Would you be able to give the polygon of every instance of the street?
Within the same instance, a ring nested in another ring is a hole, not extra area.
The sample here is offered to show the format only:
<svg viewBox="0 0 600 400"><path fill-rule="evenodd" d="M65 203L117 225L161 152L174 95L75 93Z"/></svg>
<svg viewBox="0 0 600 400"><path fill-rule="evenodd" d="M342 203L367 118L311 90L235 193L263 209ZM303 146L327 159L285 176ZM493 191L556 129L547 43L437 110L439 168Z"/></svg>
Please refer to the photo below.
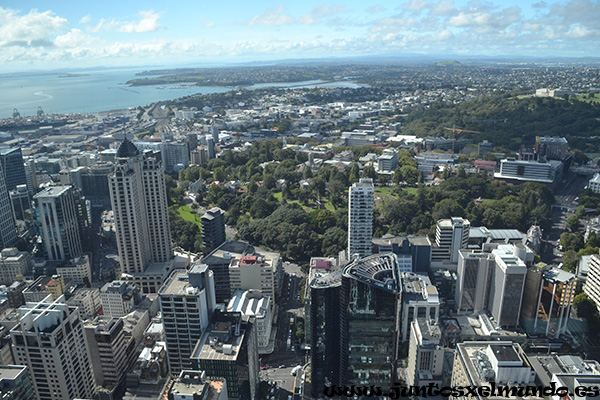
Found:
<svg viewBox="0 0 600 400"><path fill-rule="evenodd" d="M293 394L298 393L302 374L301 368L306 364L305 352L301 347L303 340L299 340L295 334L299 323L304 330L304 307L300 290L300 282L302 278L302 273L298 265L285 262L284 267L285 271L281 296L278 302L279 310L276 323L277 330L275 350L272 354L261 356L261 380L274 384L275 388L269 395L269 399L287 400L291 396L296 399L300 396L293 397ZM295 376L291 374L295 371Z"/></svg>

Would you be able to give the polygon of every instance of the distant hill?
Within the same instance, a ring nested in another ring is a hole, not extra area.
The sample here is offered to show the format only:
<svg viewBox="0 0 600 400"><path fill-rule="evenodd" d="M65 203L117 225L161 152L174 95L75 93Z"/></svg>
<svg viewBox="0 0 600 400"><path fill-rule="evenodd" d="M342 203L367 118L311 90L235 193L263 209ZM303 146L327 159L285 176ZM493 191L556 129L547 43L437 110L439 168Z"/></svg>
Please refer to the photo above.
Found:
<svg viewBox="0 0 600 400"><path fill-rule="evenodd" d="M454 60L455 61L441 61L434 64L435 66L442 67L454 66L458 67L463 65L459 62Z"/></svg>

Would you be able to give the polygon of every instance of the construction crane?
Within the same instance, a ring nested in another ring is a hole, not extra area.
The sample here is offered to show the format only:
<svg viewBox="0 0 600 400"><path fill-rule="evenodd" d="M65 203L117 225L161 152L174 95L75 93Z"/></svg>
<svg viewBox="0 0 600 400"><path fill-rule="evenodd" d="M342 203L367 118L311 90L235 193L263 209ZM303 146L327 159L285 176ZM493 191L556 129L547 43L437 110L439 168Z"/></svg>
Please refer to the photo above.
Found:
<svg viewBox="0 0 600 400"><path fill-rule="evenodd" d="M475 131L463 129L457 129L454 124L452 128L446 127L444 127L444 129L452 131L452 152L454 155L455 147L455 139L456 133L461 133L465 132L470 133L482 133L479 131Z"/></svg>
<svg viewBox="0 0 600 400"><path fill-rule="evenodd" d="M509 118L495 118L493 119L484 119L465 121L468 122L492 122L493 124L493 133L492 146L495 146L496 126L496 122L507 122Z"/></svg>

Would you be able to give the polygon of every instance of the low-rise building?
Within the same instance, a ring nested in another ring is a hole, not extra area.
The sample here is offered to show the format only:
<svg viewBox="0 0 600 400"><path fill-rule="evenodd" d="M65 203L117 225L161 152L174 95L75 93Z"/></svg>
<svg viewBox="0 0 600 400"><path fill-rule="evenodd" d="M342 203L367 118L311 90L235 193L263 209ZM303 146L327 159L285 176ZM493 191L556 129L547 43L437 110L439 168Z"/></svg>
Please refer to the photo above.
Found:
<svg viewBox="0 0 600 400"><path fill-rule="evenodd" d="M79 288L67 302L71 305L78 307L82 319L93 319L102 309L102 303L100 297L100 290L96 288Z"/></svg>
<svg viewBox="0 0 600 400"><path fill-rule="evenodd" d="M480 342L467 342L459 343L456 348L451 381L451 386L456 387L481 387L485 386L491 388L492 381L498 386L502 385L508 387L524 387L528 385L534 385L536 374L529 360L519 344L507 341L482 341ZM508 393L494 394L485 397L477 393L468 398L483 399L505 399L512 396ZM529 399L541 399L544 397L530 396Z"/></svg>
<svg viewBox="0 0 600 400"><path fill-rule="evenodd" d="M411 332L409 344L409 349L407 371L407 385L419 385L426 386L432 383L441 386L444 361L444 348L442 345L442 336L441 331L438 325L424 318L418 318L411 322Z"/></svg>
<svg viewBox="0 0 600 400"><path fill-rule="evenodd" d="M104 285L100 291L100 297L103 309L103 314L107 316L116 317L121 317L129 313L137 303L139 303L141 299L141 294L138 286L130 282L119 280L115 280Z"/></svg>
<svg viewBox="0 0 600 400"><path fill-rule="evenodd" d="M400 273L402 284L402 305L400 329L401 333L400 337L402 342L408 341L410 332L411 322L418 318L425 318L431 321L438 322L440 302L439 295L436 287L432 285L428 276L411 272L407 273Z"/></svg>
<svg viewBox="0 0 600 400"><path fill-rule="evenodd" d="M32 258L30 253L24 251L20 251L16 248L4 248L0 254L0 284L9 285L16 279L25 275L31 270L31 262Z"/></svg>
<svg viewBox="0 0 600 400"><path fill-rule="evenodd" d="M169 390L168 397L169 400L228 400L227 384L225 379L212 379L207 377L205 371L187 370L182 370L178 378L174 381Z"/></svg>
<svg viewBox="0 0 600 400"><path fill-rule="evenodd" d="M88 255L85 254L81 256L71 260L66 265L57 267L57 273L61 275L66 279L70 280L74 283L80 285L90 285L92 281L92 272L90 260Z"/></svg>

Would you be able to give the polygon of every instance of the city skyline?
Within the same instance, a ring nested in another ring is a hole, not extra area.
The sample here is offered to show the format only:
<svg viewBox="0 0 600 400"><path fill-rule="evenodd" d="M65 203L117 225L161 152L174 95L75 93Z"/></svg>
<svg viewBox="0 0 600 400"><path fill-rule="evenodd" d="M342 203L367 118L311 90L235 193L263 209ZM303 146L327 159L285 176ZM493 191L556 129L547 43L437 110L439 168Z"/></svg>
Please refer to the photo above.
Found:
<svg viewBox="0 0 600 400"><path fill-rule="evenodd" d="M1 73L44 69L154 65L163 66L219 64L313 58L385 55L390 56L422 55L437 56L491 56L586 57L597 54L600 46L600 6L592 1L582 0L540 2L523 4L516 2L441 1L410 0L398 4L386 0L366 5L357 2L325 3L314 1L295 4L262 2L226 4L202 4L176 3L167 5L153 2L117 4L110 1L99 4L75 5L67 2L49 5L36 1L21 2L7 1L0 8L0 47Z"/></svg>

